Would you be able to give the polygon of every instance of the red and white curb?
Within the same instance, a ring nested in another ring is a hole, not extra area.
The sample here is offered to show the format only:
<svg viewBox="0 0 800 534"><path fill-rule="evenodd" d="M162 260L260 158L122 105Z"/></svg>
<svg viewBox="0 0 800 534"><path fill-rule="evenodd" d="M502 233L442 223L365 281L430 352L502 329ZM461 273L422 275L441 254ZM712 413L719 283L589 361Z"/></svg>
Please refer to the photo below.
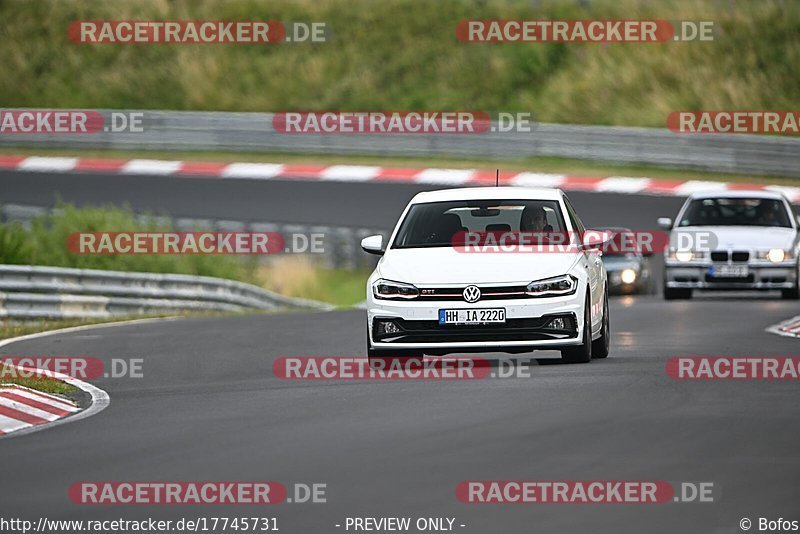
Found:
<svg viewBox="0 0 800 534"><path fill-rule="evenodd" d="M792 318L767 328L766 330L771 333L787 337L800 338L800 316L796 316Z"/></svg>
<svg viewBox="0 0 800 534"><path fill-rule="evenodd" d="M80 408L70 400L16 385L8 385L0 384L0 436L39 425L46 424L79 412Z"/></svg>
<svg viewBox="0 0 800 534"><path fill-rule="evenodd" d="M428 168L423 169L357 165L313 165L266 163L219 163L200 161L185 161L134 159L129 160L84 158L75 157L9 156L0 155L0 168L25 172L106 173L137 175L175 176L265 180L280 179L344 182L412 183L451 186L483 186L495 184L495 170ZM520 172L500 172L499 185L560 188L565 190L672 196L683 197L698 191L769 190L784 193L793 203L800 203L800 187L693 180L683 181L619 176L601 177L574 176L559 174Z"/></svg>

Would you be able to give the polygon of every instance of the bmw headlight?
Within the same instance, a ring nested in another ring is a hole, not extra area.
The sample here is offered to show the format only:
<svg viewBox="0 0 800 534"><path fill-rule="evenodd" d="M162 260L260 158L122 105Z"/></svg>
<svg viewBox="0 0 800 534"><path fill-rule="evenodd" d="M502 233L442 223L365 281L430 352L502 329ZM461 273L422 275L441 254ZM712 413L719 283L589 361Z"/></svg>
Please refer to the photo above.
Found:
<svg viewBox="0 0 800 534"><path fill-rule="evenodd" d="M413 299L419 296L419 290L414 285L382 279L380 279L373 283L372 288L374 297L380 299Z"/></svg>
<svg viewBox="0 0 800 534"><path fill-rule="evenodd" d="M783 249L774 248L774 249L759 251L757 254L758 259L765 260L775 263L779 263L792 258L792 251Z"/></svg>
<svg viewBox="0 0 800 534"><path fill-rule="evenodd" d="M578 280L574 276L568 275L559 276L532 282L526 287L526 295L537 297L542 296L557 296L574 294L578 286Z"/></svg>
<svg viewBox="0 0 800 534"><path fill-rule="evenodd" d="M669 251L669 259L673 259L678 261L682 263L686 263L693 261L703 260L707 258L707 253L704 251L694 251L687 249L677 249L671 248Z"/></svg>

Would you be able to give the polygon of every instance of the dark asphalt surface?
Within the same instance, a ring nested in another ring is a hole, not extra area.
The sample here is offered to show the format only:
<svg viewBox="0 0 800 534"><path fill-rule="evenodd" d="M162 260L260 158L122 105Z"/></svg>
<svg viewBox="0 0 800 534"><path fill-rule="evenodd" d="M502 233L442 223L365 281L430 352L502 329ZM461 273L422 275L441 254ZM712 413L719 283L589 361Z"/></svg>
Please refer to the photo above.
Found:
<svg viewBox="0 0 800 534"><path fill-rule="evenodd" d="M456 517L456 531L467 533L569 532L740 532L739 519L758 517L800 519L800 461L796 382L677 382L664 373L668 357L689 355L796 356L798 341L765 333L764 328L799 313L797 303L774 298L700 297L691 301L665 302L654 296L614 298L611 303L613 340L610 358L585 365L531 365L530 377L447 382L281 381L272 375L272 361L282 355L364 355L364 311L350 311L162 321L59 335L7 345L0 355L74 354L111 358L144 358L144 378L98 379L94 383L111 394L111 406L92 418L26 436L0 440L0 517L100 519L276 516L282 533L342 532L346 516ZM134 208L168 206L181 216L230 214L276 221L284 215L331 223L390 227L408 197L422 187L381 184L364 185L276 182L225 182L156 178L41 176L0 176L2 200L42 205L58 188L65 200L128 201ZM66 496L69 484L84 481L133 481L272 480L284 483L327 483L327 504L283 504L272 507L123 506L95 507L73 505ZM652 480L713 482L719 490L718 502L701 504L615 505L466 505L456 500L455 487L461 480ZM647 230L658 215L674 216L681 199L573 193L569 195L588 225L623 225ZM539 353L542 363L557 353Z"/></svg>

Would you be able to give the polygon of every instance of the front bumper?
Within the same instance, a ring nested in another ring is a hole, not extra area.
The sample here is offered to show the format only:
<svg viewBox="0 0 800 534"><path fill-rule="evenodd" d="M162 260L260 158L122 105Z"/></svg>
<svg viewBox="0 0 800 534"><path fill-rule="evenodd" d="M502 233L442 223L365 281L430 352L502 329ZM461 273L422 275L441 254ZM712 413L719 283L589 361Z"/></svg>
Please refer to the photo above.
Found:
<svg viewBox="0 0 800 534"><path fill-rule="evenodd" d="M665 267L665 285L669 288L703 289L714 290L759 290L792 289L797 283L797 268L794 261L772 264L751 262L734 264L748 267L748 277L721 277L711 275L711 267L721 265L710 262L694 262L688 263L666 262Z"/></svg>
<svg viewBox="0 0 800 534"><path fill-rule="evenodd" d="M502 352L511 352L536 349L558 348L581 343L585 296L585 290L581 288L575 294L557 297L482 301L474 304L452 301L403 301L368 299L368 330L371 344L374 349L425 349L430 354L451 352L455 350L467 352L496 350ZM506 308L506 323L479 325L438 325L439 309L471 309L476 308ZM390 335L378 333L376 321L392 320L399 328L400 332ZM565 329L553 328L547 324L555 317L565 318Z"/></svg>

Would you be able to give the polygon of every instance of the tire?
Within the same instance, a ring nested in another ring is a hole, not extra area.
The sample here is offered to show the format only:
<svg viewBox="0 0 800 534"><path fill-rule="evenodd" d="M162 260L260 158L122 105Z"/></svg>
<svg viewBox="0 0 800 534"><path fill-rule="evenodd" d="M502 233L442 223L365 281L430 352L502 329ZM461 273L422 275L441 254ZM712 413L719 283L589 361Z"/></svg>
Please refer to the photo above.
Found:
<svg viewBox="0 0 800 534"><path fill-rule="evenodd" d="M684 288L669 288L665 285L663 289L664 300L680 300L691 299L692 295L692 289Z"/></svg>
<svg viewBox="0 0 800 534"><path fill-rule="evenodd" d="M793 288L789 289L785 289L781 290L782 299L789 300L795 300L800 299L800 289L797 284Z"/></svg>
<svg viewBox="0 0 800 534"><path fill-rule="evenodd" d="M591 355L592 358L599 359L608 358L610 347L610 321L607 291L604 296L603 311L603 323L601 329L601 337L592 342Z"/></svg>
<svg viewBox="0 0 800 534"><path fill-rule="evenodd" d="M589 289L587 286L587 294L584 312L583 341L580 345L568 347L561 349L561 358L564 363L586 363L590 361L592 357L591 310L590 305Z"/></svg>

